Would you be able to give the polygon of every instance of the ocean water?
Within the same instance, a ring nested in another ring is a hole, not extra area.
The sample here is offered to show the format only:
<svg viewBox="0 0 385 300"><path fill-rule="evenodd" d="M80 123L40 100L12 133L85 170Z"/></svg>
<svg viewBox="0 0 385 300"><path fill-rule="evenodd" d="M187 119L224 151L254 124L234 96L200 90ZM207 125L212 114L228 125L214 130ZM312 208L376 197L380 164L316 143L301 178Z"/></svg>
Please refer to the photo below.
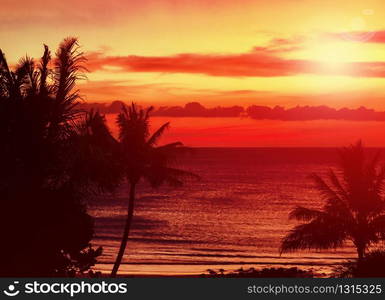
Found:
<svg viewBox="0 0 385 300"><path fill-rule="evenodd" d="M288 214L293 207L300 205L318 209L323 203L308 174L314 173L325 174L329 168L334 168L338 159L337 149L328 148L198 148L190 155L184 158L181 167L199 174L203 178L199 181L188 182L180 188L163 187L155 190L144 184L140 184L133 226L120 272L126 274L172 275L183 274L200 274L209 268L216 269L234 270L243 267L297 266L322 272L329 272L332 265L355 256L355 251L348 243L345 248L326 251L305 251L280 255L279 248L281 239L297 222L288 220ZM104 253L95 269L106 272L110 271L119 247L127 206L127 187L123 187L113 195L106 195L92 202L89 208L95 219L96 233L92 244L104 246Z"/></svg>

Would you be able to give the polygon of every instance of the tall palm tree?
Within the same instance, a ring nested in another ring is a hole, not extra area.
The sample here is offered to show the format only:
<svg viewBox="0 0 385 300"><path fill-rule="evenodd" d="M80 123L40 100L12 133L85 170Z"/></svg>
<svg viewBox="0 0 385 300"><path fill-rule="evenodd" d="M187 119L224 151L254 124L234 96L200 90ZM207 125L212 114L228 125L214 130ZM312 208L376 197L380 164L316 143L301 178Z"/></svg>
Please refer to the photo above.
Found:
<svg viewBox="0 0 385 300"><path fill-rule="evenodd" d="M133 103L130 107L123 106L121 112L117 118L117 122L119 129L119 136L117 139L113 138L103 120L97 112L90 115L89 122L90 126L97 136L101 136L99 140L105 140L109 145L108 149L116 151L115 156L117 156L122 170L122 175L129 187L129 195L126 220L120 247L113 269L111 273L111 278L116 276L122 260L125 251L134 214L137 185L143 180L147 181L152 187L158 187L163 184L168 184L174 186L181 186L185 179L192 178L199 179L197 175L174 167L179 154L187 150L182 143L178 142L158 146L158 142L164 133L169 127L169 123L166 123L150 135L150 126L149 121L152 108L144 109L139 108Z"/></svg>
<svg viewBox="0 0 385 300"><path fill-rule="evenodd" d="M385 208L384 193L385 167L380 161L379 153L370 159L366 156L361 141L340 150L340 161L338 173L330 169L326 180L315 174L311 175L316 187L325 201L323 208L319 210L302 207L295 208L290 214L290 218L305 222L295 227L283 238L281 246L281 253L302 249L329 249L343 246L346 241L352 241L356 249L359 260L363 258L369 246L385 238Z"/></svg>

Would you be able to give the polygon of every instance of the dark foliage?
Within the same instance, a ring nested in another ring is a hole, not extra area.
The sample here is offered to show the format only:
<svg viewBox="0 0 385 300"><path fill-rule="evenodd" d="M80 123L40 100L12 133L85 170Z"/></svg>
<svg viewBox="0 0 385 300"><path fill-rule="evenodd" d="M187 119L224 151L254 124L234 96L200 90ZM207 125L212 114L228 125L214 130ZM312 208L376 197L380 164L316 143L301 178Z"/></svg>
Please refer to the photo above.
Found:
<svg viewBox="0 0 385 300"><path fill-rule="evenodd" d="M376 250L370 252L363 258L359 260L351 261L345 263L341 266L335 268L335 276L338 277L361 278L380 277L385 278L385 252L380 250Z"/></svg>
<svg viewBox="0 0 385 300"><path fill-rule="evenodd" d="M362 259L370 246L379 242L385 238L385 202L384 198L385 168L380 159L379 153L372 158L368 158L361 143L361 142L346 148L342 149L340 153L340 171L329 170L327 181L316 174L312 175L315 186L325 202L321 210L298 207L291 212L290 218L304 222L290 231L282 241L281 252L305 249L331 249L343 246L346 241L351 241L356 248L358 257Z"/></svg>
<svg viewBox="0 0 385 300"><path fill-rule="evenodd" d="M201 277L214 277L237 278L312 278L316 275L310 270L302 270L296 267L290 268L269 268L257 269L253 268L245 269L241 268L237 270L233 271L226 272L226 271L222 269L216 270L208 269L206 274L202 274Z"/></svg>
<svg viewBox="0 0 385 300"><path fill-rule="evenodd" d="M44 45L44 53L39 63L27 57L21 60L14 70L10 70L4 54L0 51L0 192L0 237L2 241L0 251L0 276L69 276L74 273L82 273L95 263L95 258L101 254L101 249L93 250L89 245L93 232L93 220L87 213L83 201L86 195L97 187L109 187L113 185L109 182L102 182L101 171L90 173L97 169L97 160L93 154L98 147L86 139L84 115L77 107L79 96L78 91L74 90L76 80L82 77L84 59L75 38L68 38L61 43L56 54L56 59L51 61L51 54L48 47ZM53 64L53 69L48 67Z"/></svg>

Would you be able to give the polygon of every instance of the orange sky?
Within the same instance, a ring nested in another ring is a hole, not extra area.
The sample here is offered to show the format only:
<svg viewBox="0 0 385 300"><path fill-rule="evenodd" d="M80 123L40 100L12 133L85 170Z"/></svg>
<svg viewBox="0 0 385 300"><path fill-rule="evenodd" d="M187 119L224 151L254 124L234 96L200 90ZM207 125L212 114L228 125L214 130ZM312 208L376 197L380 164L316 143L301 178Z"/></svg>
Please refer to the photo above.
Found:
<svg viewBox="0 0 385 300"><path fill-rule="evenodd" d="M286 1L282 0L266 1L199 0L117 1L88 0L84 1L21 1L3 0L0 15L0 33L1 47L12 62L27 52L34 57L40 57L43 42L55 47L62 38L69 35L78 36L84 49L89 55L89 81L81 84L87 99L93 101L105 101L118 99L167 104L197 100L206 105L255 103L268 105L325 104L336 107L364 105L379 109L385 109L383 98L385 91L385 31L385 5L383 1L312 1L308 0ZM238 99L238 91L246 92Z"/></svg>
<svg viewBox="0 0 385 300"><path fill-rule="evenodd" d="M19 57L27 53L34 57L41 57L43 42L54 48L65 36L77 36L88 58L89 78L79 86L88 101L106 102L118 99L158 105L181 105L191 101L198 101L206 106L246 105L253 104L274 106L317 105L327 105L333 107L357 107L361 105L385 111L385 4L383 0L274 0L268 1L236 0L142 0L138 1L106 0L50 0L20 1L2 0L0 15L0 46L10 62L16 62Z"/></svg>

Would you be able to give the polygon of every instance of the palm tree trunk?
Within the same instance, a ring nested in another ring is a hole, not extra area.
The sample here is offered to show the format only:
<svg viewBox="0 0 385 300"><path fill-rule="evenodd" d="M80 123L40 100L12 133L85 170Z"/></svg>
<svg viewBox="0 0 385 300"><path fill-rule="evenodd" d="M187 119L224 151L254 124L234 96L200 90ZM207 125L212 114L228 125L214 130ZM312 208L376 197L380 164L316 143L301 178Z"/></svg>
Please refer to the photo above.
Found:
<svg viewBox="0 0 385 300"><path fill-rule="evenodd" d="M120 247L114 266L110 276L112 278L116 277L119 268L124 254L128 239L134 211L135 193L136 183L130 183L129 199L127 217Z"/></svg>
<svg viewBox="0 0 385 300"><path fill-rule="evenodd" d="M362 245L358 245L357 248L358 260L362 260L364 258L365 254L365 249L366 247Z"/></svg>

